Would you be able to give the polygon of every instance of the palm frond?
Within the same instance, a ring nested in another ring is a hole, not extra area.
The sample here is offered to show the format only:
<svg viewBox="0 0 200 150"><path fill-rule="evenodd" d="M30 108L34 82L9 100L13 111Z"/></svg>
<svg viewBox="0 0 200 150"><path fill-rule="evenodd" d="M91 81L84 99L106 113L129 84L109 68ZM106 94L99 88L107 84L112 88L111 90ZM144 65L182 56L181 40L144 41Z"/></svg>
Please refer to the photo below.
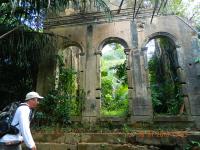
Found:
<svg viewBox="0 0 200 150"><path fill-rule="evenodd" d="M26 59L31 59L32 62L39 63L41 58L45 56L53 57L55 53L56 49L57 49L61 46L57 45L57 40L60 40L66 43L71 43L73 42L68 39L60 36L47 33L42 33L24 30L24 27L14 27L16 28L8 27L3 26L5 27L0 26L0 35L4 35L0 40L0 46L1 44L0 51L0 56L4 58L12 58L12 61L18 64L23 63L27 63ZM11 31L13 32L8 32Z"/></svg>

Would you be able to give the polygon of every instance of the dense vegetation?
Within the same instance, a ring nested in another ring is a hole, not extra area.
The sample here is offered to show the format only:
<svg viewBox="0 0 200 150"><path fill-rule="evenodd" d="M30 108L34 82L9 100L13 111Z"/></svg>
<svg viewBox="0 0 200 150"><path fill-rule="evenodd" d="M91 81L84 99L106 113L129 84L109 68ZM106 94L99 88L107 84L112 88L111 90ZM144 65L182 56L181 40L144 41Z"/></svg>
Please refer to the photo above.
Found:
<svg viewBox="0 0 200 150"><path fill-rule="evenodd" d="M41 58L49 52L49 56L54 62L57 59L52 51L59 47L55 44L57 39L61 37L49 34L42 33L43 22L48 12L55 15L66 7L72 7L78 10L83 14L91 5L91 1L49 0L34 0L15 0L17 1L2 0L0 3L0 59L0 82L1 108L10 102L24 99L24 96L28 91L36 89L36 84L38 69ZM182 101L179 91L179 87L176 72L174 69L173 60L168 57L164 60L160 57L155 54L152 58L149 63L150 79L153 103L154 109L156 113L164 113L177 114ZM77 99L72 86L71 91L66 87L73 85L76 72L72 69L67 69L60 66L60 81L57 89L52 89L41 105L41 110L45 113L39 113L37 117L51 122L66 123L69 118L69 115L76 115L80 113L82 100L84 97L84 93L79 92L79 96L82 98ZM106 56L107 62L101 62L109 68L102 67L102 110L105 112L121 110L127 110L128 105L127 96L127 75L126 75L124 58L121 58L123 52L119 45L115 45L115 52L117 52L117 61L113 61L112 54L110 56ZM188 4L184 4L179 0L171 0L166 6L167 9L163 10L163 13L174 14L187 18L188 20L196 22L199 31L199 16L199 6L194 8L194 12L189 15L187 10L192 8L188 7L194 1L190 0ZM99 10L100 8L109 14L111 14L106 4L103 0L95 0L95 7ZM153 5L157 7L164 1L154 0ZM168 41L159 41L161 45L168 46ZM108 65L110 61L117 62L112 67ZM47 115L50 111L53 118L48 118ZM70 39L66 39L65 43L69 43ZM69 99L73 101L69 106ZM46 109L46 105L49 105L48 109ZM114 92L110 90L115 88ZM195 61L199 62L199 58ZM115 80L115 84L113 84L113 80ZM160 72L157 70L163 70Z"/></svg>
<svg viewBox="0 0 200 150"><path fill-rule="evenodd" d="M110 13L109 9L103 0L95 0L93 4L89 1L75 1L65 0L67 1L60 0L56 1L52 0L41 0L43 1L38 0L34 1L30 0L18 0L14 1L4 0L0 2L0 46L1 44L0 51L0 94L2 98L0 109L12 101L23 100L26 93L31 90L36 90L36 83L39 64L41 59L45 54L45 56L49 55L50 60L56 61L56 58L52 51L61 48L55 43L59 39L65 41L65 44L72 42L69 39L60 37L56 35L45 33L43 33L43 23L47 13L57 15L62 9L62 11L66 8L72 7L82 13L87 12L91 5L98 10L102 10L108 14Z"/></svg>
<svg viewBox="0 0 200 150"><path fill-rule="evenodd" d="M128 99L127 95L128 95L127 75L126 66L126 61L125 63L126 58L123 49L123 47L119 44L114 43L109 45L110 50L103 51L102 59L101 64L101 69L102 95L102 99L101 97L102 103L102 114L105 115L121 115L127 111L128 109Z"/></svg>
<svg viewBox="0 0 200 150"><path fill-rule="evenodd" d="M66 125L69 121L70 120L70 116L76 116L80 115L82 108L82 103L84 99L84 93L81 93L81 91L76 91L78 90L76 86L76 76L77 72L72 68L66 68L64 65L63 57L58 55L59 59L59 79L57 85L57 89L53 88L49 91L47 96L41 101L39 110L36 114L37 122L37 126L44 125L51 125L49 126L56 125L62 125L62 127Z"/></svg>
<svg viewBox="0 0 200 150"><path fill-rule="evenodd" d="M179 78L177 74L177 61L176 49L173 43L170 42L168 38L164 37L160 37L162 38L158 38L154 39L155 45L155 49L151 57L150 57L148 62L149 74L150 85L152 100L154 111L155 113L170 114L178 114L181 106L183 102L183 99L180 92L180 85Z"/></svg>
<svg viewBox="0 0 200 150"><path fill-rule="evenodd" d="M55 58L52 53L52 49L54 49L56 45L52 41L49 45L45 45L56 38L50 35L44 35L36 33L31 33L28 31L20 30L15 31L9 34L4 38L0 40L0 82L1 82L0 87L0 94L2 98L1 108L7 104L12 101L16 101L23 100L25 95L28 91L36 89L36 85L38 69L41 59L43 55L49 56L50 60L54 60ZM42 49L47 51L44 55L44 51ZM5 32L1 32L1 34L3 33Z"/></svg>

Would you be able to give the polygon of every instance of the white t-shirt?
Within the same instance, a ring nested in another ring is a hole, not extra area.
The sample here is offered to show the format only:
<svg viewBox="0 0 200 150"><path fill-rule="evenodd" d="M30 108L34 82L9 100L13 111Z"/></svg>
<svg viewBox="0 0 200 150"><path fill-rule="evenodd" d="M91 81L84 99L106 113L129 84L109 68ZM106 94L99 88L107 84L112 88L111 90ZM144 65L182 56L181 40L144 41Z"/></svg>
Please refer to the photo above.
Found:
<svg viewBox="0 0 200 150"><path fill-rule="evenodd" d="M0 139L0 142L5 142L20 141L24 141L24 142L28 148L31 148L35 146L35 143L32 137L32 135L30 129L30 121L29 116L31 112L30 108L29 108L28 104L24 103L22 104L27 104L19 107L17 109L12 122L11 124L14 125L19 124L16 126L19 130L19 134L15 135L7 134Z"/></svg>

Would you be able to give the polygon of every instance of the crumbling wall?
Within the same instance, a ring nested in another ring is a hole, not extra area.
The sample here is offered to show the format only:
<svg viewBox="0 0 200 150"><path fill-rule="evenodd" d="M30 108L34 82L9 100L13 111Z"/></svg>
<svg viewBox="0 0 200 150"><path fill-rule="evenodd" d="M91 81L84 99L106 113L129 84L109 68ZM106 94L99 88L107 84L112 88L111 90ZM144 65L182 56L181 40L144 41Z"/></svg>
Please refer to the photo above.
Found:
<svg viewBox="0 0 200 150"><path fill-rule="evenodd" d="M45 32L51 32L69 38L69 39L78 43L82 50L80 54L80 80L81 88L85 93L86 97L84 104L82 115L82 122L95 123L100 116L100 101L101 93L100 70L100 65L101 49L104 45L106 39L111 40L117 40L126 46L125 47L127 58L127 65L129 93L128 95L129 101L130 122L145 121L152 121L153 114L151 101L148 89L149 84L147 78L147 73L145 69L144 55L143 51L148 41L154 37L161 35L165 36L173 40L176 46L178 61L177 71L179 75L182 86L182 92L188 112L188 116L194 119L198 126L200 123L200 109L198 109L200 105L200 92L199 69L199 63L195 63L194 60L198 57L200 52L197 41L197 34L188 24L181 19L175 16L154 17L152 24L149 19L147 19L132 21L122 21L109 23L95 24L96 23L82 25L68 26L59 26L59 22L57 26L49 27ZM45 82L41 82L43 87Z"/></svg>

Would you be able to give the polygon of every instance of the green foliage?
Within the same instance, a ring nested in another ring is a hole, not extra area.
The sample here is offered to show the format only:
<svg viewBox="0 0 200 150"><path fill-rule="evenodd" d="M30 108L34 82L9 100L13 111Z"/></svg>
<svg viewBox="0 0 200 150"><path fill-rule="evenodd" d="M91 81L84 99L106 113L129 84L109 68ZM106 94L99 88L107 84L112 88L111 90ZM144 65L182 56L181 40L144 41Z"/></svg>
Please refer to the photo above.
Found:
<svg viewBox="0 0 200 150"><path fill-rule="evenodd" d="M133 128L129 127L127 124L123 124L122 129L123 132L128 133L132 132Z"/></svg>
<svg viewBox="0 0 200 150"><path fill-rule="evenodd" d="M22 0L24 1L18 0L12 1L6 0L2 0L4 1L0 1L0 24L11 24L16 25L23 24L27 24L27 22L32 25L31 28L37 28L39 24L40 28L41 28L47 14L51 16L51 17L56 16L58 16L59 12L63 10L63 13L66 8L72 8L81 13L83 13L87 12L92 9L96 8L97 10L98 11L103 10L109 19L111 19L112 15L110 10L106 3L102 0L87 1L83 0L78 0L74 1L68 0L34 0L36 1L28 0Z"/></svg>
<svg viewBox="0 0 200 150"><path fill-rule="evenodd" d="M127 75L126 66L126 62L125 60L123 64L114 65L116 66L110 68L110 69L114 69L116 71L115 74L116 78L121 81L121 82L123 85L127 85L128 83Z"/></svg>
<svg viewBox="0 0 200 150"><path fill-rule="evenodd" d="M110 63L110 61L121 60L125 59L125 55L123 49L124 49L121 45L116 43L111 43L113 44L109 44L109 46L111 50L109 50L105 52L103 50L103 60L109 61Z"/></svg>
<svg viewBox="0 0 200 150"><path fill-rule="evenodd" d="M196 149L200 149L200 142L198 141L190 141L186 146L184 149L185 150L191 150Z"/></svg>
<svg viewBox="0 0 200 150"><path fill-rule="evenodd" d="M102 77L102 88L103 86L102 91L102 95L103 97L102 98L104 99L104 96L108 95L112 95L112 90L109 89L112 89L112 79L111 79L108 77Z"/></svg>
<svg viewBox="0 0 200 150"><path fill-rule="evenodd" d="M195 63L200 63L200 57L199 57L195 59Z"/></svg>
<svg viewBox="0 0 200 150"><path fill-rule="evenodd" d="M60 68L59 81L58 86L58 90L61 92L65 92L66 94L69 93L72 95L75 95L76 93L75 79L76 75L75 77L76 72L72 69L68 69L62 68L61 70Z"/></svg>
<svg viewBox="0 0 200 150"><path fill-rule="evenodd" d="M32 45L30 44L34 41L36 42L34 37L30 34L22 30L22 31L13 32L4 38L0 40L0 74L0 94L2 98L2 107L13 101L17 101L22 100L24 99L24 95L28 92L36 89L36 85L38 69L38 65L40 62L41 54L42 56L41 51L44 47L44 43L46 44L48 41L47 37L41 35L35 36L40 40L37 44ZM9 30L9 26L5 31L0 29L0 34L2 34L7 31ZM22 35L26 35L27 39L23 38ZM49 46L50 44L53 49L53 47L50 43Z"/></svg>
<svg viewBox="0 0 200 150"><path fill-rule="evenodd" d="M70 104L68 104L68 107L70 107L70 116L73 115L79 115L80 113L80 101L81 95L79 95L80 97L77 96L77 89L78 91L76 84L76 74L77 74L74 69L64 68L63 66L61 67L60 68L59 81L57 90L61 96L63 95L66 100L70 101ZM62 105L65 107L67 107L67 105Z"/></svg>
<svg viewBox="0 0 200 150"><path fill-rule="evenodd" d="M49 34L44 34L33 32L25 31L22 27L21 29L12 32L1 39L0 40L0 80L0 94L2 98L2 107L13 101L23 100L26 93L33 90L36 90L37 76L38 72L38 68L42 57L42 59L46 58L49 64L50 65L54 65L55 58L54 51L58 45L55 44L56 38ZM0 34L3 35L13 28L9 26L0 25Z"/></svg>
<svg viewBox="0 0 200 150"><path fill-rule="evenodd" d="M109 77L103 77L102 80L102 105L103 109L105 109L109 111L113 110L117 110L118 109L117 105L118 107L119 100L115 98L115 95L113 95L117 92L115 91L114 93L113 80Z"/></svg>
<svg viewBox="0 0 200 150"><path fill-rule="evenodd" d="M174 49L173 45L171 45L171 44L167 39L161 38L161 39L156 41L158 42L160 49L155 50L154 54L148 63L150 84L151 94L154 111L156 113L174 114L173 115L180 113L179 112L180 107L183 102L183 98L180 94L180 85L178 81L178 77L176 71L176 55L173 53ZM163 52L158 52L161 51Z"/></svg>
<svg viewBox="0 0 200 150"><path fill-rule="evenodd" d="M77 96L76 77L76 72L72 69L65 68L64 66L62 57L58 57L59 63L59 80L57 89L50 90L48 94L40 104L39 107L40 112L36 114L37 119L39 119L42 121L46 121L46 124L50 124L51 125L56 124L61 125L65 125L69 122L70 116L75 115L79 115L81 111L81 102L83 99L83 93L78 93L81 94Z"/></svg>
<svg viewBox="0 0 200 150"><path fill-rule="evenodd" d="M102 87L102 114L106 116L109 115L117 115L121 116L127 110L128 106L128 100L127 96L128 94L127 79L127 75L125 65L125 60L124 62L125 56L122 46L118 44L112 44L110 45L114 50L109 51L104 53L102 57L102 81L101 79Z"/></svg>
<svg viewBox="0 0 200 150"><path fill-rule="evenodd" d="M12 102L15 101L21 101L24 99L24 95L29 91L35 88L34 84L33 84L36 79L36 73L34 69L36 69L34 65L32 64L24 64L23 67L19 66L19 65L14 63L12 59L9 59L4 57L0 57L0 89L1 101L1 105L0 109Z"/></svg>
<svg viewBox="0 0 200 150"><path fill-rule="evenodd" d="M101 114L104 116L111 116L124 117L127 113L127 111L123 110L125 109L111 110L107 110L107 108L104 109L104 107L101 111Z"/></svg>
<svg viewBox="0 0 200 150"><path fill-rule="evenodd" d="M48 94L40 104L39 106L39 110L42 111L38 113L38 116L36 113L36 119L42 119L43 121L45 120L47 124L51 123L51 125L56 124L60 124L67 123L69 119L70 107L70 100L68 96L64 93L59 93L61 92L57 90L53 90L48 93ZM44 122L43 123L44 125Z"/></svg>
<svg viewBox="0 0 200 150"><path fill-rule="evenodd" d="M182 0L172 0L170 1L169 1L167 6L165 10L167 11L167 13L173 14L181 16L184 16L184 12L186 11L186 6L185 8L182 2Z"/></svg>
<svg viewBox="0 0 200 150"><path fill-rule="evenodd" d="M200 4L196 1L198 0L189 0L185 1L181 0L169 0L167 4L167 5L164 10L164 14L174 14L178 16L182 17L186 19L190 22L192 22L192 24L198 27L200 23Z"/></svg>

